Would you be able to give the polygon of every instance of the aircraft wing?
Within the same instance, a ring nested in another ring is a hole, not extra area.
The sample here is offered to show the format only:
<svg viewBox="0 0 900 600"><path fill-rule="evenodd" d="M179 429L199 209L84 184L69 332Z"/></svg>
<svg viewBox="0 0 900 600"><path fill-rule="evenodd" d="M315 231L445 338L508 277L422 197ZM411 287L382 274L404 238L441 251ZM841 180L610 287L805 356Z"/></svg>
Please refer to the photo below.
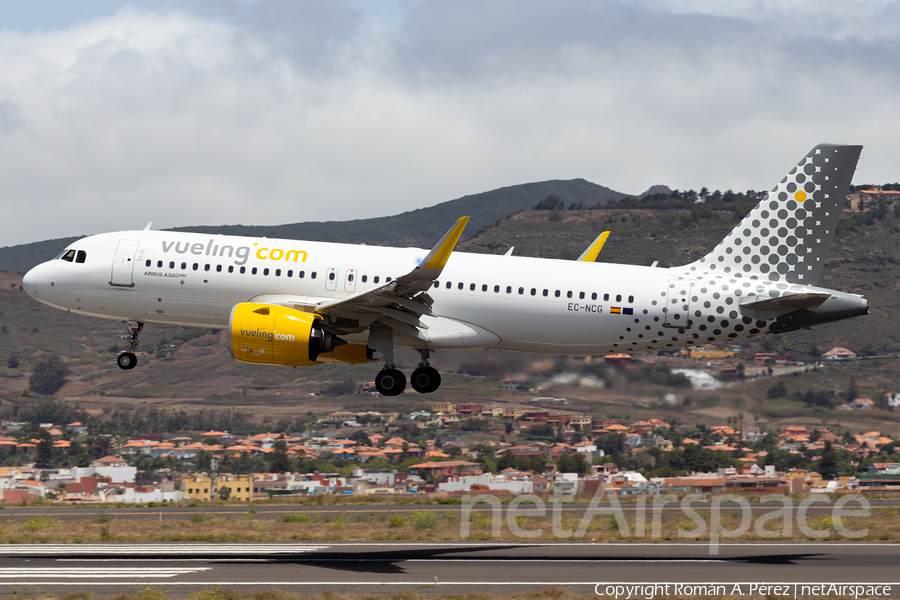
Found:
<svg viewBox="0 0 900 600"><path fill-rule="evenodd" d="M314 309L317 313L338 315L357 314L361 325L368 326L377 320L401 333L424 340L428 339L424 332L428 328L418 319L423 315L432 315L431 306L433 301L426 292L440 275L461 236L469 217L461 217L456 223L441 239L421 262L410 272L378 287L343 298L327 300L317 304Z"/></svg>

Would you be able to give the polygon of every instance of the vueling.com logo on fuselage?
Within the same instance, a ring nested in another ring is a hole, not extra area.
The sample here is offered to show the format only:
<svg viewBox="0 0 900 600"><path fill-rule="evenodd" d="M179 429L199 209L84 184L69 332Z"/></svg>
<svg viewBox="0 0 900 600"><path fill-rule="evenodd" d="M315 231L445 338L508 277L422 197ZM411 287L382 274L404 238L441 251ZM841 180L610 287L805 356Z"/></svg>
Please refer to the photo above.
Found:
<svg viewBox="0 0 900 600"><path fill-rule="evenodd" d="M236 265L246 265L251 252L255 250L255 257L261 260L269 260L293 262L307 262L307 252L302 250L261 247L255 249L247 246L219 245L215 239L209 239L207 243L197 242L172 242L162 241L162 249L165 254L173 250L179 254L187 254L224 257L233 258ZM259 246L259 242L252 245Z"/></svg>
<svg viewBox="0 0 900 600"><path fill-rule="evenodd" d="M292 342L296 338L291 334L280 334L276 332L269 332L258 328L255 330L250 330L240 329L240 333L242 337L259 338L265 339L269 341L275 340Z"/></svg>

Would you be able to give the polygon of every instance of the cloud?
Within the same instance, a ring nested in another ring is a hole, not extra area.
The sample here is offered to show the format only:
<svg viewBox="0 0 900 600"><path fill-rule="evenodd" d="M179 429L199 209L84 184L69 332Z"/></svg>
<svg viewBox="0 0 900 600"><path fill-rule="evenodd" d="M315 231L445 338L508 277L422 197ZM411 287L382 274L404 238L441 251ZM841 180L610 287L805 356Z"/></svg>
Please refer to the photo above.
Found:
<svg viewBox="0 0 900 600"><path fill-rule="evenodd" d="M814 144L824 141L866 144L856 182L897 181L893 160L900 10L896 2L768 3L679 1L659 2L394 2L371 7L365 2L273 2L189 3L163 10L131 8L47 31L0 31L0 203L6 217L0 223L0 246L69 235L130 228L229 223L264 224L368 217L405 211L500 186L547 179L580 177L635 194L658 182L677 188L768 189Z"/></svg>

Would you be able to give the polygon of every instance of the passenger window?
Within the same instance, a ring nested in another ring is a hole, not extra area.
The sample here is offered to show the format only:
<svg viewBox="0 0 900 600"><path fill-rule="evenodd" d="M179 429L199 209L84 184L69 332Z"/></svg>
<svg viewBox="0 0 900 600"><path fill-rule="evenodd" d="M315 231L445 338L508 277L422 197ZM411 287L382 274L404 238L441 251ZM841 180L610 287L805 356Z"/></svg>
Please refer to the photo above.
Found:
<svg viewBox="0 0 900 600"><path fill-rule="evenodd" d="M146 259L145 265L146 267L150 267L152 263L152 261L148 259L147 261Z"/></svg>
<svg viewBox="0 0 900 600"><path fill-rule="evenodd" d="M316 279L317 275L317 272L311 272L310 277L312 279Z"/></svg>
<svg viewBox="0 0 900 600"><path fill-rule="evenodd" d="M506 291L507 294L511 294L512 292L512 288L511 286L507 286Z"/></svg>
<svg viewBox="0 0 900 600"><path fill-rule="evenodd" d="M233 273L234 269L234 266L229 266L228 269L228 273Z"/></svg>
<svg viewBox="0 0 900 600"><path fill-rule="evenodd" d="M198 263L193 263L192 268L195 271L197 271L199 267Z"/></svg>
<svg viewBox="0 0 900 600"><path fill-rule="evenodd" d="M486 284L482 284L482 291L485 292L487 291L488 287Z"/></svg>
<svg viewBox="0 0 900 600"><path fill-rule="evenodd" d="M531 288L531 295L534 296L536 295L536 288Z"/></svg>
<svg viewBox="0 0 900 600"><path fill-rule="evenodd" d="M216 272L222 272L222 265L217 265L216 268Z"/></svg>
<svg viewBox="0 0 900 600"><path fill-rule="evenodd" d="M175 267L175 263L174 261L170 261L169 263L169 267L170 269L174 269Z"/></svg>
<svg viewBox="0 0 900 600"><path fill-rule="evenodd" d="M605 301L609 301L609 295L610 294L606 293L603 296L603 300Z"/></svg>
<svg viewBox="0 0 900 600"><path fill-rule="evenodd" d="M622 297L621 294L617 294L619 295L616 295L616 302L621 302Z"/></svg>
<svg viewBox="0 0 900 600"><path fill-rule="evenodd" d="M494 291L495 293L499 293L500 291L500 287L499 285L495 285L494 287Z"/></svg>
<svg viewBox="0 0 900 600"><path fill-rule="evenodd" d="M74 250L67 250L69 251L65 252L61 259L68 262L73 262L75 257L76 251Z"/></svg>
<svg viewBox="0 0 900 600"><path fill-rule="evenodd" d="M187 268L187 264L186 262L182 262L181 264L181 268L182 270L186 270Z"/></svg>
<svg viewBox="0 0 900 600"><path fill-rule="evenodd" d="M387 282L391 282L392 280L392 278L390 277L386 277L385 281Z"/></svg>
<svg viewBox="0 0 900 600"><path fill-rule="evenodd" d="M280 269L276 269L275 272L275 276L279 276L281 275L281 271Z"/></svg>
<svg viewBox="0 0 900 600"><path fill-rule="evenodd" d="M463 282L459 282L458 284L458 288L459 290L463 290L464 288L464 284Z"/></svg>
<svg viewBox="0 0 900 600"><path fill-rule="evenodd" d="M163 266L163 260L162 262L161 260L157 262L157 268L162 268Z"/></svg>
<svg viewBox="0 0 900 600"><path fill-rule="evenodd" d="M519 287L518 289L518 293L519 295L523 295L524 293L524 289L523 287Z"/></svg>
<svg viewBox="0 0 900 600"><path fill-rule="evenodd" d="M634 296L632 295L631 294L628 298L628 302L631 303L635 302L634 301Z"/></svg>
<svg viewBox="0 0 900 600"><path fill-rule="evenodd" d="M543 291L543 296L546 297L548 296L549 292L549 290L545 289Z"/></svg>
<svg viewBox="0 0 900 600"><path fill-rule="evenodd" d="M452 285L452 283L448 281L445 285L446 289L451 289Z"/></svg>
<svg viewBox="0 0 900 600"><path fill-rule="evenodd" d="M269 268L264 268L263 273L264 276L268 276L269 274Z"/></svg>
<svg viewBox="0 0 900 600"><path fill-rule="evenodd" d="M593 294L592 292L591 298L592 300L596 300L597 298L597 294L595 291Z"/></svg>
<svg viewBox="0 0 900 600"><path fill-rule="evenodd" d="M373 282L374 284L378 284L380 279L379 276L374 276L373 278ZM439 283L437 282L436 282L434 283Z"/></svg>
<svg viewBox="0 0 900 600"><path fill-rule="evenodd" d="M246 272L246 268L243 266L241 266L240 269L240 274L245 274Z"/></svg>
<svg viewBox="0 0 900 600"><path fill-rule="evenodd" d="M476 287L476 284L472 283L470 285L470 291L475 291Z"/></svg>
<svg viewBox="0 0 900 600"><path fill-rule="evenodd" d="M352 273L347 275L349 276L347 277L348 281L348 282L352 282L354 280L354 276Z"/></svg>
<svg viewBox="0 0 900 600"><path fill-rule="evenodd" d="M252 276L253 275L256 275L258 271L258 269L257 267L253 267L251 271Z"/></svg>
<svg viewBox="0 0 900 600"><path fill-rule="evenodd" d="M555 297L559 298L561 294L560 290L556 290L555 293Z"/></svg>
<svg viewBox="0 0 900 600"><path fill-rule="evenodd" d="M361 278L362 283L366 283L367 281L367 275L363 275Z"/></svg>
<svg viewBox="0 0 900 600"><path fill-rule="evenodd" d="M286 275L287 277L291 277L293 276L293 272L292 270L288 270Z"/></svg>
<svg viewBox="0 0 900 600"><path fill-rule="evenodd" d="M434 281L433 286L435 288L439 288L440 284L440 282L438 281ZM376 282L377 284L377 281Z"/></svg>
<svg viewBox="0 0 900 600"><path fill-rule="evenodd" d="M336 273L332 272L330 273L329 274L329 281L334 281L335 279L335 274Z"/></svg>
<svg viewBox="0 0 900 600"><path fill-rule="evenodd" d="M568 291L567 294L567 298L571 298L573 297L573 293L572 291Z"/></svg>
<svg viewBox="0 0 900 600"><path fill-rule="evenodd" d="M298 277L300 278L304 278L305 276L305 271L302 271L302 270L298 272Z"/></svg>
<svg viewBox="0 0 900 600"><path fill-rule="evenodd" d="M205 264L204 270L208 272L209 270L210 272L211 265L209 264Z"/></svg>
<svg viewBox="0 0 900 600"><path fill-rule="evenodd" d="M579 299L583 299L585 298L585 294L584 292L580 292L579 295Z"/></svg>

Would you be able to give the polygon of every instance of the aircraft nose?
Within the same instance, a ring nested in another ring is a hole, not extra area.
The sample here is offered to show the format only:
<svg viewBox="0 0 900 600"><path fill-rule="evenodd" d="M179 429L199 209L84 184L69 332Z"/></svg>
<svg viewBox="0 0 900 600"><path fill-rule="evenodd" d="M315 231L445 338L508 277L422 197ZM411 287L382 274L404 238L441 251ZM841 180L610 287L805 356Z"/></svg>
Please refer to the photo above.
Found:
<svg viewBox="0 0 900 600"><path fill-rule="evenodd" d="M40 273L42 265L38 265L29 270L23 277L23 288L30 297L37 299L38 297L39 280L41 276Z"/></svg>

